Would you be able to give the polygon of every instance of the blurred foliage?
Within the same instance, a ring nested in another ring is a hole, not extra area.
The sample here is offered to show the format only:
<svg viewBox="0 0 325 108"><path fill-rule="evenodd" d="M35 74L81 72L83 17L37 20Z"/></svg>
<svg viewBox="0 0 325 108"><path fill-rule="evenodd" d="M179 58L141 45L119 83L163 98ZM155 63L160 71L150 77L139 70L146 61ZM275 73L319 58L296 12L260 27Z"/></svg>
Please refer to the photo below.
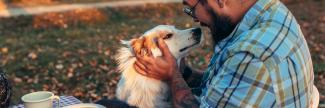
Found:
<svg viewBox="0 0 325 108"><path fill-rule="evenodd" d="M12 5L13 6L20 6L18 7L25 6L36 6L53 5L62 4L79 3L90 3L99 2L116 1L123 1L121 0L1 0L3 1L8 4ZM0 2L2 1L0 0Z"/></svg>

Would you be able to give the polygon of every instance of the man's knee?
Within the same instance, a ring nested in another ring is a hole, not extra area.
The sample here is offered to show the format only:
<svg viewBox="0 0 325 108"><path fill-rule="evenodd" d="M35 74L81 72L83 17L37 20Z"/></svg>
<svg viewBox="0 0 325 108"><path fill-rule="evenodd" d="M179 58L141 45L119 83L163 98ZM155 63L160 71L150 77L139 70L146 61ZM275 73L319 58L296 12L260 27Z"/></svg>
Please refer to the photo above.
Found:
<svg viewBox="0 0 325 108"><path fill-rule="evenodd" d="M107 108L136 108L136 107L128 105L128 104L122 101L115 99L109 100L111 99L102 99L94 103L99 104L105 106Z"/></svg>

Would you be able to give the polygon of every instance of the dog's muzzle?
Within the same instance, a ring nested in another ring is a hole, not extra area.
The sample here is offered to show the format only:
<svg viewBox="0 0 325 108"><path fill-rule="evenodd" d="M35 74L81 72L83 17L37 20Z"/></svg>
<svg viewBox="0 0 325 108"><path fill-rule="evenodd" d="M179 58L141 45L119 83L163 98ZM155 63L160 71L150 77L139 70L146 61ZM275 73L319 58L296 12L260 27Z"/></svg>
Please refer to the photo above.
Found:
<svg viewBox="0 0 325 108"><path fill-rule="evenodd" d="M194 28L193 30L192 28L192 33L194 40L196 40L198 42L202 41L201 40L202 32L200 28Z"/></svg>
<svg viewBox="0 0 325 108"><path fill-rule="evenodd" d="M193 44L189 46L183 48L178 51L182 52L185 51L185 50L194 46L200 43L202 34L202 32L200 28L195 28L191 30L192 32L193 38L196 42Z"/></svg>

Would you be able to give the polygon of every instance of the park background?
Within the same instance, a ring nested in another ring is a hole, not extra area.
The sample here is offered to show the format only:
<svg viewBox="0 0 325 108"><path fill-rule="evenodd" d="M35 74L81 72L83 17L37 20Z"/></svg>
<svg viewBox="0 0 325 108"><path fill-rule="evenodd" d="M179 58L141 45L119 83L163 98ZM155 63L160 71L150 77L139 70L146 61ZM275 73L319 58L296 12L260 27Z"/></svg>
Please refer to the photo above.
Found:
<svg viewBox="0 0 325 108"><path fill-rule="evenodd" d="M113 59L117 49L122 46L119 42L122 39L129 39L139 36L147 30L161 24L168 24L175 25L178 29L183 29L191 27L200 27L195 23L182 10L183 6L180 0L175 0L180 2L161 3L165 0L130 0L125 4L113 6L106 6L98 8L79 8L52 12L34 13L30 11L23 11L30 9L32 10L38 7L47 7L64 5L66 7L77 4L88 5L102 3L114 4L123 0L0 0L0 66L4 71L12 86L13 93L11 105L16 104L21 102L20 97L27 93L44 90L53 92L58 95L66 95L73 96L85 102L93 102L102 98L114 98L116 86L119 78L116 61ZM282 0L295 16L299 23L304 34L310 49L313 61L315 77L315 83L320 93L321 104L325 98L325 12L325 0ZM187 64L200 69L205 69L212 54L212 47L211 42L206 41L202 47L195 50L187 57ZM135 1L154 1L158 3L143 3L136 5L131 4ZM208 38L209 33L208 29L204 28L204 32ZM10 14L1 14L1 12L6 12Z"/></svg>

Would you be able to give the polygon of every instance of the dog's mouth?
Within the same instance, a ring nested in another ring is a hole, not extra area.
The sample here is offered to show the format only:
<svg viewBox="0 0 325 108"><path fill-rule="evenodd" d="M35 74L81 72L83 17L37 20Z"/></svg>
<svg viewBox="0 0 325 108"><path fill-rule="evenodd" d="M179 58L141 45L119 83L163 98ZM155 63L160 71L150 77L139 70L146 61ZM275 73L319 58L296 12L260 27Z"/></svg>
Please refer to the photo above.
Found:
<svg viewBox="0 0 325 108"><path fill-rule="evenodd" d="M189 48L190 48L200 43L201 42L197 42L193 44L185 47L179 50L181 52L182 52L188 49Z"/></svg>

